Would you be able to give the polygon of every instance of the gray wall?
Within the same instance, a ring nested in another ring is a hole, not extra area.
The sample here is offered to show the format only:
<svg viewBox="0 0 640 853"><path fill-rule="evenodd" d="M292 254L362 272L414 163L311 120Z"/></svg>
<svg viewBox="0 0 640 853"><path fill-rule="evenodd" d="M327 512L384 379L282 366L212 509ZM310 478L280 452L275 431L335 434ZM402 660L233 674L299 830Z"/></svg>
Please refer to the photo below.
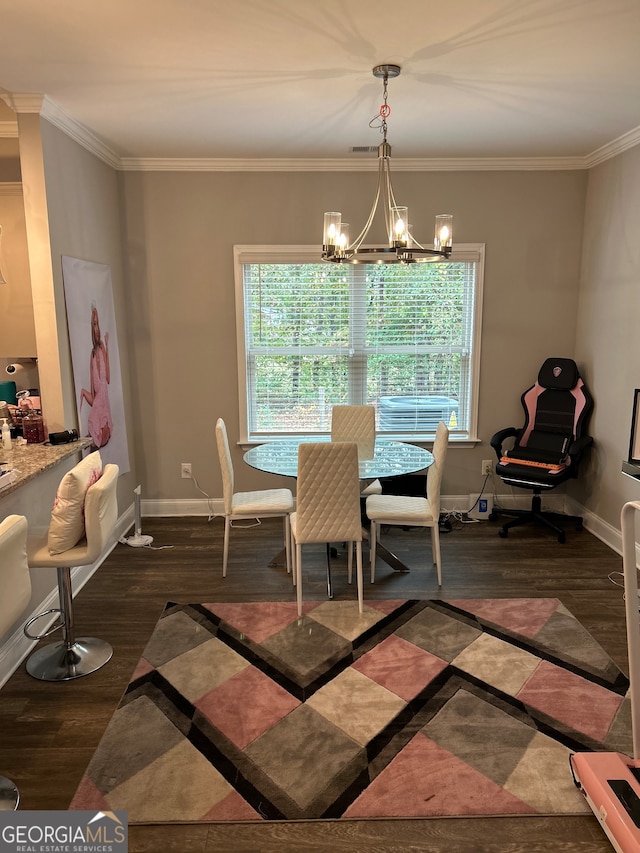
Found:
<svg viewBox="0 0 640 853"><path fill-rule="evenodd" d="M179 478L179 462L190 461L201 488L215 498L222 494L214 436L214 421L221 415L227 423L232 445L239 435L233 264L233 244L320 244L323 210L338 209L351 224L364 222L373 199L375 173L262 173L128 172L123 174L126 243L127 289L133 334L130 342L135 386L135 416L141 437L135 447L146 499L199 497L192 484ZM458 242L486 242L486 258L479 414L480 447L450 449L442 493L465 494L480 491L480 460L491 455L488 440L496 428L523 423L519 395L535 378L540 364L548 355L573 356L575 348L582 232L587 176L583 171L543 172L396 173L393 180L396 197L409 205L416 232L430 236L434 213L445 211L455 214L454 239ZM233 449L238 489L278 484L278 479L249 470L242 462L242 448Z"/></svg>
<svg viewBox="0 0 640 853"><path fill-rule="evenodd" d="M119 350L122 368L122 380L130 453L131 472L120 477L118 485L118 496L121 509L131 504L136 475L135 454L132 450L134 426L131 416L131 386L129 364L129 342L132 333L129 327L128 296L124 287L122 245L122 227L118 175L114 170L49 123L42 121L42 138L54 289L58 328L58 343L65 421L60 428L77 427L77 409L65 308L62 257L67 256L110 265Z"/></svg>
<svg viewBox="0 0 640 853"><path fill-rule="evenodd" d="M640 499L640 484L621 473L621 461L627 459L634 389L640 387L640 335L638 327L640 310L640 147L635 147L591 170L589 174L584 231L584 247L576 342L576 359L586 366L595 405L591 426L596 442L582 477L574 486L577 499L614 528L620 530L620 509L626 501Z"/></svg>

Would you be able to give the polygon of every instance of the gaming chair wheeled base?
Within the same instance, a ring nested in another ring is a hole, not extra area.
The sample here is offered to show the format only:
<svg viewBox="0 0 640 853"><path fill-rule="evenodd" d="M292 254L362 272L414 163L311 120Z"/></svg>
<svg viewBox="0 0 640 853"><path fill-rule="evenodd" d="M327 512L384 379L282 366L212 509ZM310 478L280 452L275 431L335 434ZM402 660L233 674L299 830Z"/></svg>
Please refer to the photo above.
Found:
<svg viewBox="0 0 640 853"><path fill-rule="evenodd" d="M494 520L499 516L505 514L513 517L502 526L498 533L501 538L507 538L509 529L529 523L539 523L556 532L559 543L565 543L565 529L557 522L573 522L578 530L582 529L583 523L582 517L574 516L542 510L540 492L536 490L532 499L531 510L495 510L489 515L490 520Z"/></svg>

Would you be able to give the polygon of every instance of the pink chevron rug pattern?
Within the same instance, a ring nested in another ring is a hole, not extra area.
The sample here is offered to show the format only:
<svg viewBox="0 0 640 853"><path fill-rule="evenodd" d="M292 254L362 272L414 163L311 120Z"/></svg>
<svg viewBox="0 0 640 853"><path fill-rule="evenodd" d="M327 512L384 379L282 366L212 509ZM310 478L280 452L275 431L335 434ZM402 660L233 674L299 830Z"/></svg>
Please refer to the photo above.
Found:
<svg viewBox="0 0 640 853"><path fill-rule="evenodd" d="M585 629L557 599L370 600L360 615L354 602L328 601L306 602L300 619L294 602L167 604L119 705L69 807L73 809L127 810L130 824L229 821L558 814L591 813L572 780L569 763L570 752L603 749L631 753L631 734L627 679Z"/></svg>

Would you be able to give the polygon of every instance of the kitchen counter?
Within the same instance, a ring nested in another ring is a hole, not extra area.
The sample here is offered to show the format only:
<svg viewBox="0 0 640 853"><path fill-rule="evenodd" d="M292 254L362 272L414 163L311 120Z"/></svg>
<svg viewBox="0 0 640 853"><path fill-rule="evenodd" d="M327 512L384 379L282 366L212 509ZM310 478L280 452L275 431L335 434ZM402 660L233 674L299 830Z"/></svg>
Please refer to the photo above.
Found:
<svg viewBox="0 0 640 853"><path fill-rule="evenodd" d="M30 444L18 445L14 440L12 450L6 451L0 445L0 462L4 463L1 470L14 470L17 476L14 482L0 488L0 498L4 497L72 455L78 453L91 444L91 438L85 438L63 445L38 444Z"/></svg>

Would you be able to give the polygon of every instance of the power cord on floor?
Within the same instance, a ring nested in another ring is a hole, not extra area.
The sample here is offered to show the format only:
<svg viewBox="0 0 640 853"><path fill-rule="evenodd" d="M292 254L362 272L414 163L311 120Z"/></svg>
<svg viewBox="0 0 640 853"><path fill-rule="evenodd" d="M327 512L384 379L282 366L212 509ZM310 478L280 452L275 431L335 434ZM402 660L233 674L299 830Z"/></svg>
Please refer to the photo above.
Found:
<svg viewBox="0 0 640 853"><path fill-rule="evenodd" d="M442 512L440 516L439 528L441 532L448 532L453 529L455 525L458 529L464 525L469 524L477 524L485 519L470 518L469 515L478 504L485 492L488 481L491 475L488 473L484 475L481 491L472 505L467 509L462 510L454 507L453 509L446 512Z"/></svg>
<svg viewBox="0 0 640 853"><path fill-rule="evenodd" d="M130 537L120 537L117 541L121 544L139 548L146 548L150 550L156 550L171 549L175 547L174 545L169 545L155 546L151 544L153 542L153 538L149 536L139 535L135 535Z"/></svg>

